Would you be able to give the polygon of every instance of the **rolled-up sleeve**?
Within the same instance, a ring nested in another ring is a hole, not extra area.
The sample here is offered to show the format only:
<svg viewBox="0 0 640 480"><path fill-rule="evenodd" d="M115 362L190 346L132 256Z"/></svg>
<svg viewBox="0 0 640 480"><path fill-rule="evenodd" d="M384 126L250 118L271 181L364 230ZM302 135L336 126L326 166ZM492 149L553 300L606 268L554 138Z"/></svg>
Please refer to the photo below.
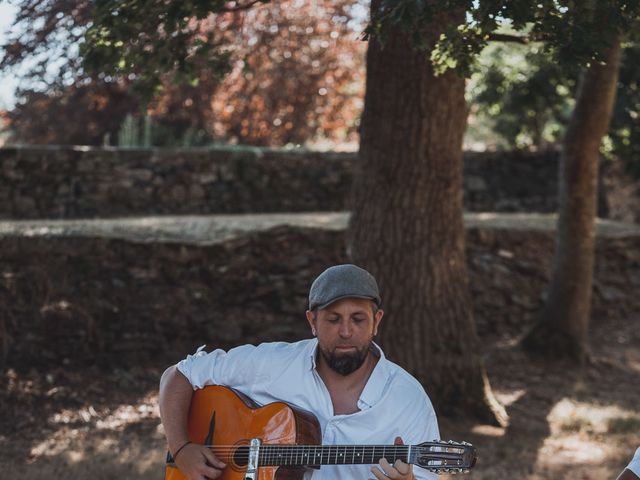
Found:
<svg viewBox="0 0 640 480"><path fill-rule="evenodd" d="M250 345L245 345L226 351L218 349L208 353L201 347L193 354L188 356L177 364L177 368L187 379L195 390L210 385L223 385L234 388L241 388L252 384L259 374L260 367L264 362L260 361L257 354L257 347Z"/></svg>

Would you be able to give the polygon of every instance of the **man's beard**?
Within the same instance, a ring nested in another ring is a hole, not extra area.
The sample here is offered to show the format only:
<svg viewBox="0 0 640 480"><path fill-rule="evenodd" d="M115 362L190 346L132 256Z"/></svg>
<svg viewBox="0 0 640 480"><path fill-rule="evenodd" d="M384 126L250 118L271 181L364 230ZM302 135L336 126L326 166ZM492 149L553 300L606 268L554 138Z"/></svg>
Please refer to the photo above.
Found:
<svg viewBox="0 0 640 480"><path fill-rule="evenodd" d="M334 351L330 352L319 346L320 353L330 368L336 372L344 376L351 374L362 366L367 357L369 351L371 347L371 342L370 344L354 352L338 354Z"/></svg>

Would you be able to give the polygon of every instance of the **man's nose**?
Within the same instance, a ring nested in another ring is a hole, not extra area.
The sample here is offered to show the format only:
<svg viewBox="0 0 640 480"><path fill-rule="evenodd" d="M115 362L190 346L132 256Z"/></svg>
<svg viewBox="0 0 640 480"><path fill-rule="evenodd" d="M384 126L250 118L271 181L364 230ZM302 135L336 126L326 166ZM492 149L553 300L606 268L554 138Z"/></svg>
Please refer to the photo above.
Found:
<svg viewBox="0 0 640 480"><path fill-rule="evenodd" d="M352 330L351 326L349 322L342 322L340 326L339 335L344 338L348 338L352 335Z"/></svg>

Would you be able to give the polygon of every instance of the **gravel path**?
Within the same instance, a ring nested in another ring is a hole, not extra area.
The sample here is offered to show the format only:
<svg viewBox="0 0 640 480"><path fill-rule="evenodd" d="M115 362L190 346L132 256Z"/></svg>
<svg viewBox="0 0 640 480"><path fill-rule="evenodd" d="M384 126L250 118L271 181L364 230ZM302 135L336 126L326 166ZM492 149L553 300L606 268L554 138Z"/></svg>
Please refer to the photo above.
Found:
<svg viewBox="0 0 640 480"><path fill-rule="evenodd" d="M38 220L0 221L0 237L13 236L36 237L93 236L121 239L138 242L170 242L209 245L222 242L242 235L247 232L260 231L283 225L316 228L331 230L342 230L346 228L349 216L348 212L318 212L308 213L249 214L196 216L169 216L74 220ZM479 227L490 229L535 230L555 230L556 216L551 214L495 213L467 213L464 218L467 228ZM640 225L598 219L597 224L597 235L607 237L629 237L640 236Z"/></svg>

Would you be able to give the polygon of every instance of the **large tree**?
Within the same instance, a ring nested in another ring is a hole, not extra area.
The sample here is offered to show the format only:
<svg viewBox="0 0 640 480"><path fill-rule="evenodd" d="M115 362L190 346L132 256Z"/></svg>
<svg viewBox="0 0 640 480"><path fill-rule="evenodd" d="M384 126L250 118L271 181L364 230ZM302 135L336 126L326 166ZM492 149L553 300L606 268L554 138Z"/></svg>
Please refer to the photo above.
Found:
<svg viewBox="0 0 640 480"><path fill-rule="evenodd" d="M464 409L490 421L506 421L506 416L491 394L482 363L469 294L462 211L462 141L466 124L465 79L452 71L436 77L428 54L446 25L459 21L464 12L459 10L453 13L440 15L414 33L425 48L417 48L409 33L398 26L381 26L380 34L370 39L367 57L367 77L364 113L362 118L359 163L353 190L353 214L349 231L349 247L354 260L370 269L379 279L390 319L382 326L381 341L391 357L407 368L426 385L439 411ZM381 1L374 1L371 6L375 21Z"/></svg>
<svg viewBox="0 0 640 480"><path fill-rule="evenodd" d="M620 156L630 170L638 164L637 143L631 140L639 127L634 117L638 114L637 64L638 48L637 34L632 33L638 6L627 2L584 2L566 7L567 26L565 37L555 41L555 56L543 51L539 43L530 48L526 58L530 62L516 74L505 75L506 68L496 68L499 61L486 71L485 84L476 97L485 109L492 108L496 129L513 145L522 141L539 147L546 141L563 136L559 173L559 211L551 280L546 301L537 322L524 338L524 348L551 356L570 357L580 362L587 356L594 256L596 205L601 142L611 120L616 91L622 95L616 104L614 122L609 130L612 152ZM625 39L624 61L619 81L621 38ZM577 58L566 54L559 57L558 50L579 49ZM575 100L569 100L577 89ZM528 47L517 46L521 51ZM510 66L515 72L519 68Z"/></svg>
<svg viewBox="0 0 640 480"><path fill-rule="evenodd" d="M551 51L559 64L569 68L580 66L585 68L569 127L563 143L559 180L559 214L551 284L548 299L537 323L525 338L523 344L527 349L557 356L570 356L579 362L585 359L590 308L594 254L599 147L610 121L616 91L620 58L620 38L638 15L639 3L621 0L576 2L556 0L542 0L536 3L516 0L510 2L480 1L455 32L438 46L442 58L460 62L463 70L470 60L492 37L522 41L533 39L543 41L546 48ZM520 32L518 36L494 34L498 18L511 19L511 26Z"/></svg>
<svg viewBox="0 0 640 480"><path fill-rule="evenodd" d="M597 201L598 170L601 141L608 128L613 109L620 61L620 39L616 38L610 47L604 64L592 64L583 73L573 113L563 143L559 175L559 213L552 276L547 299L539 320L523 341L526 348L555 356L567 356L582 362L588 353L588 329L590 314L595 242L595 224Z"/></svg>

